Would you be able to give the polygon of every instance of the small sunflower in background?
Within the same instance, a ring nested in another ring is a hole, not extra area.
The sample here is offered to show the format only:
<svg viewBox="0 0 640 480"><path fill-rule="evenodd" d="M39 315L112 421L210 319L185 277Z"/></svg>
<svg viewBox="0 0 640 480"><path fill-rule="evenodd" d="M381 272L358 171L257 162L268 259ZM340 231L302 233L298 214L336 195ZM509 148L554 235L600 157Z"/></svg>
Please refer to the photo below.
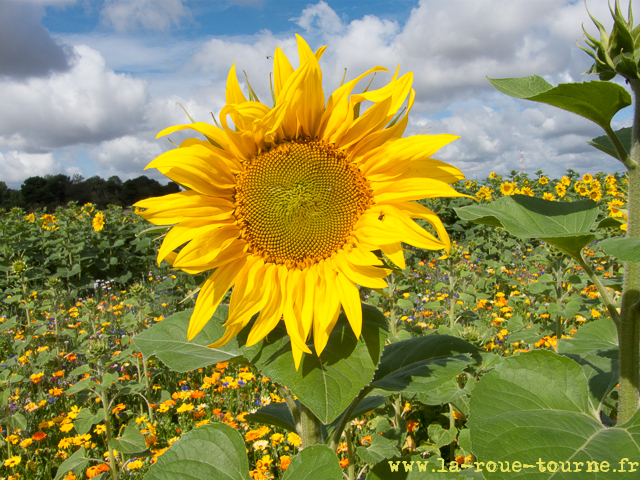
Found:
<svg viewBox="0 0 640 480"><path fill-rule="evenodd" d="M96 231L100 231L104 228L105 222L102 212L98 212L94 217L92 221L93 229Z"/></svg>
<svg viewBox="0 0 640 480"><path fill-rule="evenodd" d="M459 169L429 157L457 137L449 134L402 137L415 96L412 72L398 78L398 70L386 86L358 94L352 93L357 83L367 76L386 69L377 66L339 87L325 102L319 63L326 47L314 51L298 36L299 68L295 69L278 46L274 54L273 109L257 101L252 90L248 100L242 92L233 65L226 83L226 105L220 113L220 127L201 122L167 128L158 137L189 128L203 135L206 140L188 139L178 147L161 155L148 164L188 190L135 203L135 207L147 209L140 215L156 225L174 225L165 238L158 254L158 264L164 259L177 268L193 274L214 270L200 290L188 330L188 339L195 337L210 319L227 291L233 286L225 334L213 347L225 344L259 314L249 334L247 346L262 340L283 318L291 343L296 369L304 352L312 353L306 342L312 336L316 354L320 356L342 308L356 336L361 334L362 314L358 285L373 288L386 288L385 278L390 272L373 252L378 250L401 269L406 268L401 242L425 249L450 251L450 238L435 213L415 201L426 198L463 196L449 185L465 178ZM429 232L412 220L424 219L431 227ZM362 102L372 103L364 112L359 112Z"/></svg>

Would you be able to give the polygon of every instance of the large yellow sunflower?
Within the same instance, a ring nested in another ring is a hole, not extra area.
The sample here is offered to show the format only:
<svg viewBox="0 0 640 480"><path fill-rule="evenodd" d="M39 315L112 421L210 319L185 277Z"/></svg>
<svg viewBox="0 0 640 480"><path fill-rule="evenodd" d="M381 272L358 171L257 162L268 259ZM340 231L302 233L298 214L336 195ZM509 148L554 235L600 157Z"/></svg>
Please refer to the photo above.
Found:
<svg viewBox="0 0 640 480"><path fill-rule="evenodd" d="M361 303L357 285L383 289L389 271L372 251L380 251L399 268L406 268L401 241L420 248L449 251L449 236L435 213L414 201L425 198L461 196L449 184L464 178L459 169L429 157L440 148L459 137L450 134L402 137L414 99L411 72L399 77L397 71L387 86L357 94L351 92L362 78L385 68L376 67L339 87L326 102L322 86L322 73L318 63L326 47L314 51L298 36L299 68L294 69L279 47L275 50L273 80L274 108L247 99L241 90L233 65L226 83L226 105L220 113L221 128L201 122L164 129L158 136L189 128L201 133L207 140L189 139L153 160L146 168L155 168L189 190L138 202L135 206L147 209L140 215L156 225L174 225L164 239L157 258L189 273L213 271L200 290L187 333L191 340L209 320L227 291L233 286L225 334L213 347L224 345L259 313L246 342L249 346L261 340L283 319L290 337L296 369L304 352L311 353L306 343L311 336L318 356L323 350L342 307L356 336L360 336L362 320ZM430 234L411 219L425 219L432 227ZM358 113L363 102L372 103L363 113Z"/></svg>

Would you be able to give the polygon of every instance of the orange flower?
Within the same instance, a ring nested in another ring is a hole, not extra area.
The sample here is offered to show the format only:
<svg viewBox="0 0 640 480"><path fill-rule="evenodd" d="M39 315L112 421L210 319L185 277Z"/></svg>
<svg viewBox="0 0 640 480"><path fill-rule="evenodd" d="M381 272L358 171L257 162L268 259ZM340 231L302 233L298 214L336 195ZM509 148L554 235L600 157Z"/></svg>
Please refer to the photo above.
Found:
<svg viewBox="0 0 640 480"><path fill-rule="evenodd" d="M110 471L109 467L105 464L100 464L100 465L89 467L86 472L86 473L87 478L92 478L98 475L103 472Z"/></svg>
<svg viewBox="0 0 640 480"><path fill-rule="evenodd" d="M339 463L342 468L346 468L349 464L349 462L347 458L340 460L340 462Z"/></svg>
<svg viewBox="0 0 640 480"><path fill-rule="evenodd" d="M45 432L39 431L35 433L34 433L32 437L31 436L32 440L36 441L40 441L47 437L47 435Z"/></svg>
<svg viewBox="0 0 640 480"><path fill-rule="evenodd" d="M280 465L279 463L280 468L284 471L286 471L289 466L291 462L291 460L289 456L287 455L282 455L280 458Z"/></svg>
<svg viewBox="0 0 640 480"><path fill-rule="evenodd" d="M203 398L205 395L203 391L199 390L197 391L195 391L191 392L190 396L192 399Z"/></svg>

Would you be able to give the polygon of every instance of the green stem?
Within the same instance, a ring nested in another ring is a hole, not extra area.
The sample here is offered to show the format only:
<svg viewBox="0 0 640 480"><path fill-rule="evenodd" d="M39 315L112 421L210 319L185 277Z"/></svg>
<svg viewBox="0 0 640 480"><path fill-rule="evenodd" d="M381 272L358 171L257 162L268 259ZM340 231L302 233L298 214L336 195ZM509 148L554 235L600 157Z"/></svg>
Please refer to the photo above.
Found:
<svg viewBox="0 0 640 480"><path fill-rule="evenodd" d="M339 420L335 427L334 432L328 445L334 452L337 447L342 434L353 412L357 406L374 388L370 386L367 386L361 391L356 399L353 400L349 406L342 415Z"/></svg>
<svg viewBox="0 0 640 480"><path fill-rule="evenodd" d="M347 447L348 461L348 476L349 480L355 480L354 452L352 441L351 433L348 427L344 432L345 434Z"/></svg>
<svg viewBox="0 0 640 480"><path fill-rule="evenodd" d="M620 319L617 325L619 349L619 387L618 424L622 425L630 420L638 409L640 381L639 373L640 355L640 264L628 261L624 264L624 282L621 302ZM634 79L628 81L634 93L634 120L630 158L625 157L619 153L621 161L628 167L627 238L640 238L640 168L640 108L639 101L640 89L640 80Z"/></svg>
<svg viewBox="0 0 640 480"><path fill-rule="evenodd" d="M456 429L456 422L454 414L454 408L453 404L449 403L450 413L450 425L449 427L452 432ZM454 461L455 459L455 445L456 445L455 441L451 443L450 448L450 461Z"/></svg>
<svg viewBox="0 0 640 480"><path fill-rule="evenodd" d="M106 428L106 439L109 455L109 463L111 475L111 480L119 480L119 474L113 449L110 444L110 440L113 438L113 434L111 421L109 413L110 405L106 396L106 392L101 392L99 395L103 406L104 416L104 420ZM101 377L103 372L99 372Z"/></svg>
<svg viewBox="0 0 640 480"><path fill-rule="evenodd" d="M600 294L601 298L614 322L618 325L621 321L620 316L610 295L607 290L595 274L593 270L580 254L579 256L574 258L587 274L598 290Z"/></svg>
<svg viewBox="0 0 640 480"><path fill-rule="evenodd" d="M285 401L291 412L296 427L300 432L300 412L297 405L294 400L293 396L288 389L277 383L276 386L280 395Z"/></svg>
<svg viewBox="0 0 640 480"><path fill-rule="evenodd" d="M323 442L322 433L322 425L320 421L307 407L300 403L300 435L302 439L302 447L304 448L308 446L320 444Z"/></svg>
<svg viewBox="0 0 640 480"><path fill-rule="evenodd" d="M145 383L147 395L146 398L147 402L148 414L150 423L154 422L153 410L149 404L149 401L152 397L152 386L149 378L147 365L149 360L143 357L143 374L145 379Z"/></svg>
<svg viewBox="0 0 640 480"><path fill-rule="evenodd" d="M454 294L454 289L456 282L453 275L454 273L452 265L449 274L450 282L450 286L449 290L450 298L449 321L449 329L453 329L455 325L455 310L456 300Z"/></svg>
<svg viewBox="0 0 640 480"><path fill-rule="evenodd" d="M402 413L402 397L400 393L398 393L394 395L394 399L395 421L395 426L396 428L400 428L400 424Z"/></svg>

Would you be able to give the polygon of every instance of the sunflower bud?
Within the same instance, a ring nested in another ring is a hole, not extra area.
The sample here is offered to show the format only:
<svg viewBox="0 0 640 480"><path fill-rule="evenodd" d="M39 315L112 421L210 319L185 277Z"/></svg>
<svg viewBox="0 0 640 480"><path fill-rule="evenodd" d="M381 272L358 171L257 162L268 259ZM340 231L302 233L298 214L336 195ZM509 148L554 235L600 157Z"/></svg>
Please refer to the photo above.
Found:
<svg viewBox="0 0 640 480"><path fill-rule="evenodd" d="M622 14L618 0L616 0L614 9L610 10L614 20L614 27L608 35L603 25L599 22L589 13L590 17L599 30L600 34L600 41L589 35L583 27L585 41L590 48L580 47L596 61L586 73L597 74L602 81L612 80L618 73L629 80L640 78L638 67L640 60L640 27L633 28L632 6L630 0L627 21Z"/></svg>
<svg viewBox="0 0 640 480"><path fill-rule="evenodd" d="M26 270L27 266L25 262L21 260L16 260L18 261L13 262L12 267L11 266L13 273L17 274L21 274L22 273Z"/></svg>

